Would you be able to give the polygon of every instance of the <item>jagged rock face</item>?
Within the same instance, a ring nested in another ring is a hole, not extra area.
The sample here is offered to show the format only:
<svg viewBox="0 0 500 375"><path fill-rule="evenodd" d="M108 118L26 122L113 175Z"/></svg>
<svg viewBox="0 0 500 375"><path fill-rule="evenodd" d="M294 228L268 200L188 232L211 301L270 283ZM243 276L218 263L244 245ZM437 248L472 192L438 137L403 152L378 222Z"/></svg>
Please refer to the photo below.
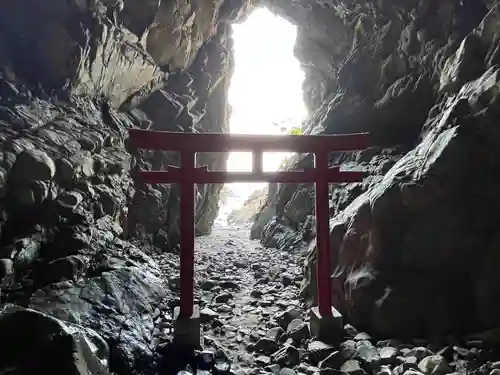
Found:
<svg viewBox="0 0 500 375"><path fill-rule="evenodd" d="M0 19L5 31L2 35L2 43L5 47L2 52L2 67L9 67L16 78L32 85L39 84L47 90L64 88L68 91L77 95L91 95L102 94L108 97L113 106L118 106L131 95L139 91L146 93L163 82L165 75L148 53L140 46L138 36L125 29L116 29L108 18L102 17L92 18L90 11L78 2L68 2L53 0L42 3L31 0L23 0L2 9L0 13Z"/></svg>
<svg viewBox="0 0 500 375"><path fill-rule="evenodd" d="M250 4L249 0L223 0L207 1L197 0L193 1L181 0L168 1L162 0L125 0L122 17L125 25L137 35L141 35L146 49L158 65L167 66L172 70L184 70L189 68L195 59L199 50L208 39L217 34L219 25L229 22L241 21L248 12ZM114 1L105 0L112 5Z"/></svg>
<svg viewBox="0 0 500 375"><path fill-rule="evenodd" d="M228 25L218 35L201 49L193 66L188 72L171 79L170 85L165 89L156 91L145 100L139 102L138 106L132 110L136 116L149 118L153 122L144 126L155 130L195 132L228 132L227 92L233 63ZM153 187L143 186L135 196L134 207L138 207L140 217L131 217L131 225L136 231L136 223L144 234L158 231L165 232L171 244L177 244L179 231L178 200L179 193L176 186ZM208 234L218 211L218 197L222 185L198 185L198 195L204 198L197 201L196 229L199 234ZM164 169L168 164L179 165L178 157L174 153L158 152L142 152L143 158L140 165L141 169ZM228 154L206 154L200 153L197 160L200 165L207 165L214 170L224 170ZM148 201L153 202L153 206L164 212L160 215L151 217ZM176 208L168 210L169 206Z"/></svg>
<svg viewBox="0 0 500 375"><path fill-rule="evenodd" d="M157 169L180 162L174 153L130 150L126 148L127 129L133 127L186 132L225 132L228 124L227 91L233 64L229 23L243 20L253 1L124 0L122 10L111 0L20 0L1 8L0 99L0 231L1 301L32 308L28 311L12 306L0 312L0 335L9 336L11 322L46 327L39 335L66 337L64 344L84 359L79 369L64 350L61 367L46 367L56 373L116 372L122 374L148 373L154 363L155 326L174 297L164 278L175 283L173 254L157 254L154 249L171 250L178 243L178 189L174 186L142 186L133 182L134 168ZM263 3L300 26L296 51L308 76L303 87L312 116L305 130L309 134L371 131L376 147L362 153L333 155L331 161L347 168L365 167L371 174L364 182L331 189L332 249L338 261L333 267L341 310L361 327L377 334L433 334L492 325L498 311L496 223L491 214L500 202L496 199L497 140L498 24L497 9L472 34L491 6L480 1L359 1L267 0ZM312 187L271 185L266 205L252 234L261 236L267 246L286 247L314 237ZM219 185L206 185L198 189L196 224L198 234L208 234L218 209ZM311 303L314 296L315 243L304 266L307 277L302 293ZM227 154L201 154L198 161L212 169L224 169ZM292 168L311 166L311 157L297 157ZM13 365L0 359L0 373ZM50 349L61 344L48 340Z"/></svg>
<svg viewBox="0 0 500 375"><path fill-rule="evenodd" d="M245 2L207 6L204 1L196 4L185 1L158 3L156 7L146 6L139 12L140 4L126 1L122 12L117 13L117 21L109 18L114 10L114 2L85 1L65 2L52 0L42 6L36 2L25 0L0 10L0 16L9 35L2 61L6 91L3 98L18 95L19 82L31 87L38 87L40 92L52 92L61 97L104 97L109 106L130 112L129 121L118 133L123 151L126 128L135 126L170 131L226 132L228 116L226 94L232 67L231 43L227 19L235 20ZM153 234L161 230L166 233L171 245L176 243L178 215L176 205L178 195L175 188L168 187L142 187L134 197L130 213L131 233ZM63 124L56 124L57 130L44 129L55 142L59 146L70 147L67 142L73 142L75 146L69 149L67 158L79 159L65 163L63 167L51 165L48 172L42 172L40 183L51 186L56 167L69 180L81 178L68 164L81 164L81 175L86 179L94 177L95 152L99 152L109 134L75 136L67 134ZM217 199L221 186L206 185L200 188L197 209L197 226L199 234L208 234L217 212ZM142 159L138 153L140 167L161 168L179 161L170 154L145 152ZM201 154L198 162L218 170L225 167L226 154L208 155ZM44 155L23 156L13 173L23 176L30 167L29 158L43 158ZM45 110L54 113L27 123L27 127L42 127L56 116L57 106ZM5 178L16 179L7 175L18 154L32 146L28 143L17 149L4 167ZM160 53L160 45L165 53L177 54L172 60L186 59L181 65L155 55L154 50ZM192 31L171 41L168 36L176 33L182 23L182 32ZM10 113L5 120L23 122L16 113ZM130 155L126 152L119 153L130 170ZM144 37L154 35L155 44L145 44ZM33 14L43 14L44 22L36 22ZM167 13L178 22L177 26L167 22ZM184 22L178 13L189 14L190 22ZM177 47L178 43L191 46L189 52ZM116 27L113 21L121 22L123 17L125 27ZM12 137L25 126L20 125L8 137ZM37 110L38 105L28 105L28 111ZM28 136L43 139L44 135L36 133ZM18 180L19 190L18 195L25 191ZM161 69L178 70L175 75ZM43 201L47 195L45 186L42 190ZM25 61L39 61L36 66ZM52 150L56 157L60 150ZM23 199L31 199L29 192ZM122 205L128 203L127 199L122 199ZM195 44L191 37L199 38ZM38 10L26 13L25 9ZM211 26L211 33L205 30ZM57 45L56 50L48 48Z"/></svg>
<svg viewBox="0 0 500 375"><path fill-rule="evenodd" d="M111 117L105 120L97 106L88 99L74 99L73 103L57 104L29 96L29 91L21 90L16 93L16 87L2 79L2 121L1 136L2 214L0 251L2 303L11 302L27 306L78 326L95 330L110 344L114 356L110 366L120 372L129 373L139 365L141 358L153 358L150 347L154 310L169 293L163 287L157 262L126 240L127 214L134 193L134 183L130 174L132 157L124 148L125 129L135 125L131 116L110 111ZM66 366L63 361L56 364L52 361L54 372ZM0 312L0 320L8 327L9 317ZM0 368L8 368L11 364L0 361ZM57 343L53 343L60 351L68 350ZM0 327L2 334L11 335Z"/></svg>
<svg viewBox="0 0 500 375"><path fill-rule="evenodd" d="M488 212L494 212L500 201L496 196L497 180L493 171L498 169L498 136L494 121L497 115L498 59L498 8L494 9L485 17L492 5L478 1L354 2L332 0L327 2L299 1L292 4L269 0L277 13L285 14L299 23L298 55L309 66L305 85L308 105L314 111L304 131L309 134L369 131L376 147L363 152L332 155L331 162L345 169L363 168L371 174L361 183L331 187L331 236L333 257L332 274L337 304L347 317L371 332L382 336L407 334L429 336L463 332L495 325L493 317L499 309L496 277L498 244L495 234L497 222ZM310 220L314 214L313 200L300 198L311 196L312 186L273 185L261 215L266 219L256 221L252 232L268 245L286 247L310 235ZM300 54L312 45L321 45L326 36L315 34L315 24L303 20L307 6L311 12L322 13L318 20L325 18L324 12L344 20L330 23L330 43L340 47L325 60L325 49L317 48L315 53ZM303 285L303 296L314 304L316 289L315 261L316 251L314 241L304 268L308 279ZM291 168L311 167L311 157L297 157ZM269 221L270 212L278 215ZM339 26L342 32L332 33Z"/></svg>
<svg viewBox="0 0 500 375"><path fill-rule="evenodd" d="M264 189L259 189L253 192L245 201L242 206L230 212L227 218L227 222L234 225L246 225L252 222L256 214L260 209L264 203L268 192L266 187L262 188Z"/></svg>
<svg viewBox="0 0 500 375"><path fill-rule="evenodd" d="M39 83L46 89L65 89L77 95L103 94L117 107L134 94L146 96L168 80L168 72L189 70L207 41L219 33L224 34L227 22L233 22L243 17L247 1L217 1L212 2L179 0L175 1L150 0L145 2L134 0L125 0L122 12L115 13L117 1L103 0L52 0L42 3L32 0L22 0L2 10L0 16L5 32L2 41L6 47L2 54L2 66L9 66L18 78L35 85ZM115 28L114 14L126 27ZM219 68L214 60L213 65Z"/></svg>
<svg viewBox="0 0 500 375"><path fill-rule="evenodd" d="M0 364L2 368L8 367L13 373L29 373L41 371L52 372L60 372L68 374L107 374L107 359L109 355L109 349L106 343L91 329L83 329L70 323L65 323L48 315L29 309L13 305L6 305L0 312L0 330L4 333L9 333L11 338L18 336L19 340L3 340L1 346L3 354ZM26 357L30 357L34 361L25 361Z"/></svg>
<svg viewBox="0 0 500 375"><path fill-rule="evenodd" d="M170 185L143 186L133 180L136 169L160 169L180 161L173 153L134 150L127 147L127 129L136 128L190 132L226 132L228 128L227 90L233 63L229 21L239 21L247 12L247 1L124 1L123 10L115 7L119 2L104 0L49 0L42 3L32 0L22 0L1 8L0 94L0 302L29 307L32 311L13 306L0 312L0 335L14 337L10 324L26 324L27 332L16 332L20 341L38 337L48 345L39 366L48 372L74 374L102 373L139 374L150 373L155 364L153 349L166 334L158 331L158 323L170 319L165 315L175 296L165 280L175 278L176 255L170 253L178 244L178 188ZM209 234L217 213L220 185L205 185L198 190L196 225L198 234ZM225 169L227 154L202 154L197 161L213 169ZM20 357L1 356L0 373L18 364ZM60 360L46 355L49 350L61 356ZM40 331L28 332L33 325L40 325ZM17 373L29 372L27 368L19 366ZM26 346L26 356L34 348Z"/></svg>

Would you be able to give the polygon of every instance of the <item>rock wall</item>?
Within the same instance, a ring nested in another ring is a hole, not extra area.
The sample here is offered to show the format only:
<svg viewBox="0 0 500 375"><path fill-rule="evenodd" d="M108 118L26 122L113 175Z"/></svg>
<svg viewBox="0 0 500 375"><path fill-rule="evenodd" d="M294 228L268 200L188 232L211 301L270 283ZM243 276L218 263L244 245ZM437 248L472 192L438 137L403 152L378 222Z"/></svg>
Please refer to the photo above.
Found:
<svg viewBox="0 0 500 375"><path fill-rule="evenodd" d="M267 187L256 190L246 199L242 206L235 209L229 213L227 220L229 224L236 225L245 225L252 224L254 217L259 211L262 206L265 202L267 197Z"/></svg>
<svg viewBox="0 0 500 375"><path fill-rule="evenodd" d="M128 150L127 131L131 127L190 132L226 132L229 113L226 96L233 63L229 23L240 22L257 1L237 0L146 0L95 0L4 0L0 12L0 304L0 336L16 338L1 345L0 373L15 368L20 374L34 371L18 352L21 347L29 352L37 371L80 374L93 373L145 374L153 371L158 338L166 336L178 277L175 250L178 238L178 192L174 186L137 186L132 179L137 168L156 169L179 162L175 153ZM371 131L376 146L365 152L332 155L332 163L371 171L364 182L331 188L332 250L338 260L332 267L339 304L343 312L361 328L380 335L435 335L493 326L498 311L496 209L499 204L495 174L498 169L496 120L498 108L498 9L485 2L473 1L263 0L263 4L300 26L296 52L307 74L304 90L311 117L304 130L308 134ZM314 237L311 186L270 185L267 202L251 232L270 247L295 246ZM208 234L217 212L221 185L206 185L198 191L196 225L198 234ZM304 268L308 276L302 293L312 304L314 300L314 242ZM227 154L203 154L198 161L214 169L224 169ZM291 168L310 166L310 156L293 159ZM60 361L50 360L48 353L60 353Z"/></svg>
<svg viewBox="0 0 500 375"><path fill-rule="evenodd" d="M340 164L343 169L366 169L370 175L361 183L332 186L330 190L332 257L332 280L337 307L358 326L376 335L439 336L450 333L459 334L498 325L494 317L499 309L496 269L499 265L498 223L493 213L500 202L497 196L498 147L499 141L495 120L498 115L498 50L499 10L490 3L481 1L305 1L292 2L268 0L270 8L300 25L296 53L306 70L305 97L312 114L304 129L306 134L368 132L372 134L374 146L365 152L331 154L331 164ZM268 198L252 228L252 236L261 238L264 244L283 248L310 239L314 212L312 187L308 185L271 185ZM303 295L311 304L315 302L315 245L313 240L304 266L307 278L302 288ZM296 158L291 168L311 167L312 159L307 156Z"/></svg>
<svg viewBox="0 0 500 375"><path fill-rule="evenodd" d="M118 2L107 0L20 0L4 3L0 10L0 301L4 305L0 313L0 336L12 338L15 342L3 340L0 373L17 366L18 373L46 370L52 373L79 374L100 373L139 374L153 371L158 337L166 338L171 304L175 302L175 294L168 282L177 278L178 258L170 251L175 250L178 240L178 191L175 186L140 186L134 183L133 176L137 168L156 169L179 162L177 155L165 152L134 151L127 147L127 129L134 127L187 132L227 132L228 113L226 93L233 66L230 23L242 19L247 12L246 1L125 0L121 9ZM198 234L209 234L218 209L219 185L206 185L198 191L196 225ZM199 162L215 169L225 169L227 154L200 155ZM27 357L33 358L36 368L25 362ZM13 333L12 324L24 327ZM39 345L45 345L47 351L39 352Z"/></svg>

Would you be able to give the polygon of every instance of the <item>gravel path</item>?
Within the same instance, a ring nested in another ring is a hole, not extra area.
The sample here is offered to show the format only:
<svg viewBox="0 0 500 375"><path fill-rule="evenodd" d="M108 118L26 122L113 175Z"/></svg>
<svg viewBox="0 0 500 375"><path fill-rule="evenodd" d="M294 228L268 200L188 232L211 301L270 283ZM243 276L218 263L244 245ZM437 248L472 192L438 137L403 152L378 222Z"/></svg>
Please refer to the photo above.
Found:
<svg viewBox="0 0 500 375"><path fill-rule="evenodd" d="M298 261L303 251L288 252L262 248L257 241L249 241L249 231L245 228L216 228L211 236L198 239L199 257L196 273L201 296L202 317L205 321L204 332L206 344L222 348L233 362L233 369L242 373L254 372L256 368L270 363L270 358L265 355L274 350L276 345L270 344L268 350L261 350L256 344L263 345L259 340L271 330L277 328L276 318L288 309L294 308L301 311L298 295L300 282L302 278ZM252 353L257 348L260 353Z"/></svg>

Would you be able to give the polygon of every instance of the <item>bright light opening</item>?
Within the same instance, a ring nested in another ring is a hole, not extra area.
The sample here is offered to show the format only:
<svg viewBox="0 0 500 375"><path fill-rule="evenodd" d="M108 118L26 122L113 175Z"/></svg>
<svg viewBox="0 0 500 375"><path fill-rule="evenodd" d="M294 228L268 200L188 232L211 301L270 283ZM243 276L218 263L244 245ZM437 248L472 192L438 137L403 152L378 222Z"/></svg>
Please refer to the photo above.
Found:
<svg viewBox="0 0 500 375"><path fill-rule="evenodd" d="M299 62L293 54L298 28L264 8L259 8L253 12L244 23L233 25L233 32L235 59L235 68L229 91L229 103L233 109L230 121L230 132L234 134L281 134L301 125L307 116L307 110L303 100L302 86L304 75ZM225 186L233 192L233 197L223 204L218 218L224 220L228 213L242 204L255 190L264 188L266 184L234 183ZM230 154L227 167L229 171L251 171L252 157L250 153L235 153ZM265 153L263 157L264 171L274 171L278 169L285 155L281 153Z"/></svg>

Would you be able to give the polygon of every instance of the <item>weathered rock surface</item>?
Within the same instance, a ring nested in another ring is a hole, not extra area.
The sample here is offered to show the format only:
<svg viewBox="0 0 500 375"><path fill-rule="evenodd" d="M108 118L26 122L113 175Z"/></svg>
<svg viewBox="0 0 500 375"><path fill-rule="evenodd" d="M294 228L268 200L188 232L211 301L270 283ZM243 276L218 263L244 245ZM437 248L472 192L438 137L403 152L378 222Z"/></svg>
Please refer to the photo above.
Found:
<svg viewBox="0 0 500 375"><path fill-rule="evenodd" d="M498 8L482 1L356 2L338 1L320 2L290 2L268 0L272 9L299 24L299 38L295 51L306 69L305 95L313 115L304 128L305 134L371 132L375 147L362 152L333 154L330 161L344 169L365 169L370 175L360 183L332 186L330 199L332 252L336 261L332 266L336 300L342 311L359 327L379 335L440 336L453 332L458 334L495 326L494 316L500 307L496 297L497 237L493 234L497 224L490 214L500 203L496 195L497 183L493 171L498 169L496 118L498 114L496 89L498 85ZM252 238L260 237L264 245L285 249L299 242L313 239L313 188L309 185L278 185L270 185L268 198L252 229ZM305 265L306 278L301 294L312 304L316 296L315 245L313 240ZM298 169L312 166L311 156L298 156L290 167Z"/></svg>
<svg viewBox="0 0 500 375"><path fill-rule="evenodd" d="M243 19L248 12L247 2L138 1L82 0L49 0L42 3L32 0L22 0L1 7L0 102L0 302L28 308L4 307L0 316L0 334L3 338L0 372L28 373L35 372L78 374L149 374L155 371L157 346L169 338L170 311L178 291L174 281L178 268L178 257L174 253L178 245L178 189L173 186L143 186L133 180L137 169L160 169L180 161L172 153L139 151L128 148L127 129L136 128L189 132L227 132L227 91L233 63L229 23ZM219 185L203 185L198 192L196 224L198 234L209 234L218 210ZM199 163L215 169L224 169L227 155L200 155ZM92 341L94 336L103 344L97 353Z"/></svg>
<svg viewBox="0 0 500 375"><path fill-rule="evenodd" d="M109 348L105 341L93 330L61 321L37 311L28 309L13 305L5 305L0 313L0 331L3 337L11 339L3 339L0 345L2 354L0 361L0 369L4 372L15 374L33 373L42 371L48 373L61 373L75 375L97 374L104 375L109 373Z"/></svg>
<svg viewBox="0 0 500 375"><path fill-rule="evenodd" d="M23 0L2 9L0 13L0 20L8 32L2 38L2 42L6 47L6 58L17 78L34 85L40 83L45 89L66 89L77 95L105 95L114 106L118 106L130 96L140 91L146 93L162 82L165 75L147 52L141 47L139 37L125 28L116 28L108 18L97 10L100 4L97 0L95 6L83 5L87 1L71 1L67 2L52 0L42 3L31 0Z"/></svg>
<svg viewBox="0 0 500 375"><path fill-rule="evenodd" d="M244 224L251 223L258 212L265 202L267 195L267 186L266 188L253 192L247 199L242 206L232 211L228 216L227 220L229 224L236 225L240 225Z"/></svg>
<svg viewBox="0 0 500 375"><path fill-rule="evenodd" d="M204 239L199 271L206 346L217 350L198 354L195 369L223 373L232 370L287 375L346 373L404 374L497 373L499 353L485 348L500 342L494 329L462 343L413 343L410 336L433 338L495 326L500 306L498 295L498 240L495 213L498 207L498 151L499 10L487 1L430 1L262 0L264 4L298 25L299 35L296 52L306 73L305 98L312 115L303 132L310 134L370 131L375 147L361 153L332 155L331 162L345 169L367 169L371 175L362 182L331 188L332 248L337 262L332 267L338 304L348 320L371 335L359 333L351 326L345 327L346 340L336 348L312 338L301 297L313 304L315 293L315 265L313 193L311 185L271 185L265 206L258 214L251 235L273 251L248 242L245 234ZM137 169L160 169L180 162L174 153L131 150L127 145L127 128L190 132L227 132L228 119L227 92L233 65L230 23L242 21L256 1L115 0L17 0L0 8L0 274L0 337L0 372L151 374L164 369L171 326L170 310L178 292L179 191L176 186L143 186L132 179ZM221 185L199 186L195 218L197 235L209 234L217 214ZM200 154L198 164L224 170L227 154ZM311 167L310 155L292 159L291 168ZM393 340L377 343L369 337L399 337L404 344Z"/></svg>

